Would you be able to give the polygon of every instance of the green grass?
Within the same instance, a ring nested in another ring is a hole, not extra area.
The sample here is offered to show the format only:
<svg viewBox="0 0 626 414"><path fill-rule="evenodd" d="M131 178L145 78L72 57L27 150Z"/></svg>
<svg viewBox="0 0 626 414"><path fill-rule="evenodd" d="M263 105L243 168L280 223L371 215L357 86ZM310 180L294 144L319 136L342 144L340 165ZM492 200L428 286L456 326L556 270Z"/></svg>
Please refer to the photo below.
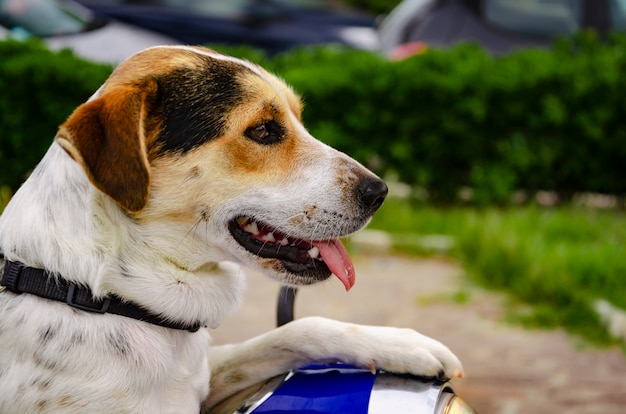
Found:
<svg viewBox="0 0 626 414"><path fill-rule="evenodd" d="M532 312L515 313L516 306L511 306L511 317L524 324L542 327L563 327L571 333L579 334L593 343L606 344L613 342L590 306L593 301L602 298L626 310L626 216L622 211L569 207L547 208L528 206L503 209L491 208L452 207L443 209L421 205L412 205L408 200L388 199L370 224L370 228L385 230L392 233L398 248L404 251L423 255L429 253L418 243L410 243L411 235L449 235L455 244L444 254L458 261L472 280L484 286L506 292L515 303L532 304Z"/></svg>

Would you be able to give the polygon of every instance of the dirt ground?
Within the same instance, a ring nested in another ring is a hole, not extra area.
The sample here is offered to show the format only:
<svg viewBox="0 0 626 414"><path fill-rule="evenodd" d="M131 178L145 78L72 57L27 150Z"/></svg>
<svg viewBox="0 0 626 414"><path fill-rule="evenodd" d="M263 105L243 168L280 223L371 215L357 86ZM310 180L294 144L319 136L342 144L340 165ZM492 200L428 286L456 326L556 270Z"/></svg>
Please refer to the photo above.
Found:
<svg viewBox="0 0 626 414"><path fill-rule="evenodd" d="M467 303L459 305L449 299L461 286L460 270L452 264L434 260L421 260L383 254L360 253L353 256L357 272L356 286L347 294L337 279L300 290L296 302L296 317L319 315L352 322L413 328L445 343L459 356L465 367L465 378L453 381L455 390L481 414L553 413L586 414L620 414L626 412L626 358L619 349L592 349L560 331L532 331L502 323L501 297L476 289ZM214 343L237 342L271 329L275 323L275 305L278 289L275 283L256 273L249 272L249 287L243 308L213 333Z"/></svg>

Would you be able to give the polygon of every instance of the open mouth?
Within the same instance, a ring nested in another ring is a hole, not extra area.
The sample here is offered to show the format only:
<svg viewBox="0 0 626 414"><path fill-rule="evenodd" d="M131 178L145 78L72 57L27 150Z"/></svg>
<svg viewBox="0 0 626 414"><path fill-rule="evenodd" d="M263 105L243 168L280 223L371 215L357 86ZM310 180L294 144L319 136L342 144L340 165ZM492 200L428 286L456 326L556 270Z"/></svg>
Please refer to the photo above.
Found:
<svg viewBox="0 0 626 414"><path fill-rule="evenodd" d="M262 258L278 259L286 270L307 279L312 279L316 281L324 280L334 273L348 290L353 286L355 278L354 267L344 247L338 239L326 240L307 240L299 238L290 237L269 225L247 217L239 217L230 221L229 230L235 240L249 252Z"/></svg>

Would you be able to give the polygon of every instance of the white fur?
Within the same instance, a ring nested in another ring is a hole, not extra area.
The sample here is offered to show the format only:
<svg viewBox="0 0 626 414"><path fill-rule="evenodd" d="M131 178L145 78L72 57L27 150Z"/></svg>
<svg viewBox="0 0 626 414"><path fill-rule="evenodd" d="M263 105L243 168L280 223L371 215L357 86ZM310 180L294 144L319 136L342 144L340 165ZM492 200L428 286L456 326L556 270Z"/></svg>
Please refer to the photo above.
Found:
<svg viewBox="0 0 626 414"><path fill-rule="evenodd" d="M346 189L333 185L337 175L366 170L350 158L316 141L292 115L298 138L311 149L297 156L297 169L288 179L237 186L218 174L208 180L180 185L168 181L167 164L153 164L157 176L162 167L165 178L156 178L147 207L134 216L125 212L114 200L91 185L82 168L57 143L53 144L35 171L13 198L0 218L0 249L7 258L57 273L64 278L90 287L96 296L112 294L140 303L153 312L177 320L200 321L214 328L239 305L244 284L243 274L235 262L253 266L284 282L286 277L246 251L231 238L226 227L233 214L242 212L276 225L293 236L320 239L351 233L365 224L365 220L354 218L354 206L342 202ZM382 368L388 371L450 377L461 372L460 363L446 347L411 330L360 326L317 318L304 318L239 345L212 347L206 328L193 333L165 328L121 316L89 313L72 309L65 304L26 294L17 295L0 289L0 413L197 413L210 407L240 389L306 363L337 358L361 366ZM211 213L210 221L170 220L171 215L202 207ZM206 157L211 154L198 151L179 162L189 162L195 157ZM173 172L181 165L171 165Z"/></svg>

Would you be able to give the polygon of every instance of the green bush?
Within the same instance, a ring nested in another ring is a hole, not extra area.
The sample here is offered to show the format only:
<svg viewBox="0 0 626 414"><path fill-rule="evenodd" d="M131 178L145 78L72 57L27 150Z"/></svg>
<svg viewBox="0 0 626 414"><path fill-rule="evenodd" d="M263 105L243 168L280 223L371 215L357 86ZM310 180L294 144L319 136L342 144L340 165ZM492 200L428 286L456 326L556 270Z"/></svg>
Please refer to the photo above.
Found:
<svg viewBox="0 0 626 414"><path fill-rule="evenodd" d="M0 184L15 190L40 159L52 142L58 126L67 118L76 106L87 99L102 83L111 71L111 67L87 62L76 57L68 50L54 53L48 50L40 42L35 40L24 43L9 40L0 42L0 134Z"/></svg>
<svg viewBox="0 0 626 414"><path fill-rule="evenodd" d="M427 190L432 200L455 201L461 189L471 188L475 203L507 203L515 190L551 190L567 198L578 192L601 192L623 196L626 192L626 100L626 77L621 75L626 67L626 37L615 35L601 41L592 33L583 33L573 39L559 41L552 50L528 49L503 57L493 57L474 44L463 45L446 50L431 50L403 61L392 62L372 53L335 47L304 48L270 58L250 48L221 49L229 53L255 61L281 76L302 95L306 105L304 115L305 123L315 136L353 156L383 176L390 176ZM33 165L41 149L47 146L58 124L103 81L110 68L82 61L67 52L57 54L46 51L40 45L0 42L0 110L0 125L10 133L2 135L2 183L14 186Z"/></svg>

